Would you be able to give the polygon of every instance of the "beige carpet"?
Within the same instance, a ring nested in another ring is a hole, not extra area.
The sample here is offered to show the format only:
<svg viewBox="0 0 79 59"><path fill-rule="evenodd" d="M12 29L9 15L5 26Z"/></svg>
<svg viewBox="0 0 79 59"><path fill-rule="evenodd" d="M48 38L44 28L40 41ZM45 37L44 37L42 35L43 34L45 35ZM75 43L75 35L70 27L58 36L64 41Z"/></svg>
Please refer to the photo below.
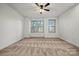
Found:
<svg viewBox="0 0 79 59"><path fill-rule="evenodd" d="M70 56L77 55L78 57L79 53L79 48L78 48L75 46L68 43L67 42L60 39L53 39L39 38L30 38L28 39L24 39L11 45L8 47L0 51L0 55L3 56Z"/></svg>

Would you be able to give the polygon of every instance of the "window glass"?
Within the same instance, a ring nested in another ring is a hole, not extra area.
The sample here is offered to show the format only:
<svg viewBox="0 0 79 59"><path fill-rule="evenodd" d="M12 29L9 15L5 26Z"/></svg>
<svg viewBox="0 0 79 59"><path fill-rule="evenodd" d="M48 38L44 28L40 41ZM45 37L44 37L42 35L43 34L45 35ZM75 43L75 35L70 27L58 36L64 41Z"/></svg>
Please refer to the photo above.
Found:
<svg viewBox="0 0 79 59"><path fill-rule="evenodd" d="M49 20L48 21L48 32L51 33L55 33L56 31L56 20L51 19Z"/></svg>
<svg viewBox="0 0 79 59"><path fill-rule="evenodd" d="M31 23L31 32L34 33L43 33L44 31L44 24L43 20L33 20Z"/></svg>

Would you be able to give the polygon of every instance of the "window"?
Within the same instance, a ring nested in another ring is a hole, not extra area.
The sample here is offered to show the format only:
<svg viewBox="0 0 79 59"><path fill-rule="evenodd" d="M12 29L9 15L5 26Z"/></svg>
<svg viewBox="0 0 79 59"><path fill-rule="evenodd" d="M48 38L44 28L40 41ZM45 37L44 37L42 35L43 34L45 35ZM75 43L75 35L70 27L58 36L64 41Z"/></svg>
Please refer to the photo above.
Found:
<svg viewBox="0 0 79 59"><path fill-rule="evenodd" d="M55 33L56 31L56 20L51 19L49 20L48 21L48 32L51 33Z"/></svg>
<svg viewBox="0 0 79 59"><path fill-rule="evenodd" d="M31 23L31 32L34 33L43 33L44 31L44 21L42 20L33 20Z"/></svg>

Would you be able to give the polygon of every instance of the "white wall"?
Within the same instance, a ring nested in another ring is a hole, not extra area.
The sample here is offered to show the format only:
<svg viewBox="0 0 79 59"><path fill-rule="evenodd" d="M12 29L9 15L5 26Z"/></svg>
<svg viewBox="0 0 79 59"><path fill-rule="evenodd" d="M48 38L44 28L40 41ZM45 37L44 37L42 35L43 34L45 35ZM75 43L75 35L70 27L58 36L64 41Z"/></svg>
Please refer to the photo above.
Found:
<svg viewBox="0 0 79 59"><path fill-rule="evenodd" d="M23 31L23 36L25 37L29 37L30 35L30 26L29 28L30 23L30 19L26 18L25 19L23 22L24 23L23 26L24 24Z"/></svg>
<svg viewBox="0 0 79 59"><path fill-rule="evenodd" d="M6 4L0 4L0 49L2 49L17 41L21 39L22 39L23 33L23 31L22 26L23 28L22 21L23 17L21 16L14 10Z"/></svg>
<svg viewBox="0 0 79 59"><path fill-rule="evenodd" d="M60 37L65 40L79 47L79 4L75 6L71 9L61 16L59 18L59 29Z"/></svg>
<svg viewBox="0 0 79 59"><path fill-rule="evenodd" d="M37 19L25 18L24 25L24 37L54 37L52 38L56 37L57 39L58 35L58 23L57 21L56 23L57 27L56 25L56 33L48 33L48 25L47 27L48 21L47 23L48 19L56 19L56 22L57 20L57 18L43 18ZM31 20L44 20L44 33L31 33L31 29L30 31L31 25Z"/></svg>

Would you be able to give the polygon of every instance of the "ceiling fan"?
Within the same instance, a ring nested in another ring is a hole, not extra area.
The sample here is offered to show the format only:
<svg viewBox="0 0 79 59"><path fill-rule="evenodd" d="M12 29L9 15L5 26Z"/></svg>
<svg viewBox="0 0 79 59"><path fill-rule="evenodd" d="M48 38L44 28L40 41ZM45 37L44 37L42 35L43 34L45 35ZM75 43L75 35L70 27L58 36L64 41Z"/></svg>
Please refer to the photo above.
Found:
<svg viewBox="0 0 79 59"><path fill-rule="evenodd" d="M45 9L46 7L50 5L50 3L46 3L45 5L39 5L38 3L34 3L40 8L40 14L42 14L43 10L46 11L51 11L49 9Z"/></svg>

